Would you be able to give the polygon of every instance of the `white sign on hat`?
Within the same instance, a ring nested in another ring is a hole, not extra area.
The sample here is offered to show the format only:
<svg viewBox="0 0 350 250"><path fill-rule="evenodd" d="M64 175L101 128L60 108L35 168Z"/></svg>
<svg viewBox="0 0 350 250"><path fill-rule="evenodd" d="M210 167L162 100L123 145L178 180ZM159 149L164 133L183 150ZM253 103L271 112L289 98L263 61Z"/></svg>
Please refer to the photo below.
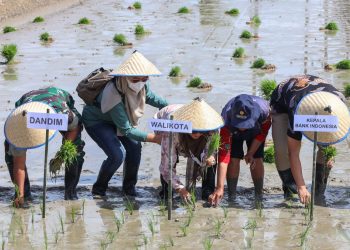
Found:
<svg viewBox="0 0 350 250"><path fill-rule="evenodd" d="M324 132L337 132L338 130L338 118L337 116L327 115L294 115L294 130L297 131L303 131Z"/></svg>
<svg viewBox="0 0 350 250"><path fill-rule="evenodd" d="M47 129L54 130L67 131L68 125L68 115L66 114L43 113L42 113L30 112L27 115L27 128L40 129Z"/></svg>
<svg viewBox="0 0 350 250"><path fill-rule="evenodd" d="M174 132L183 133L192 133L192 123L188 121L165 120L163 119L150 119L149 122L149 126L151 130L156 131Z"/></svg>

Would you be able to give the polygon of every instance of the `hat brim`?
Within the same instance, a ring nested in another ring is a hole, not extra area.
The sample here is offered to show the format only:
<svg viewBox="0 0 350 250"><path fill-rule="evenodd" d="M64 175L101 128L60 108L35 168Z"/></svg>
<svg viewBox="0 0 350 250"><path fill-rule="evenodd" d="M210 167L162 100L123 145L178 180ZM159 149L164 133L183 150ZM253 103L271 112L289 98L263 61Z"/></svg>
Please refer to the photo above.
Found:
<svg viewBox="0 0 350 250"><path fill-rule="evenodd" d="M338 143L346 139L350 132L350 113L347 106L345 104L336 94L329 92L323 91L319 91L310 93L303 97L299 102L296 109L295 114L300 115L314 115L316 111L320 115L333 115L338 117L339 124L338 125L338 132L317 132L318 136L317 141L318 144L326 146ZM314 132L310 131L301 131L304 136L309 140L313 142L314 140ZM330 114L324 110L324 107L331 105L332 113Z"/></svg>
<svg viewBox="0 0 350 250"><path fill-rule="evenodd" d="M114 73L112 72L108 75L113 76L120 76L135 77L150 76L159 76L163 75L161 73L159 74L128 74Z"/></svg>
<svg viewBox="0 0 350 250"><path fill-rule="evenodd" d="M40 147L45 145L46 137L46 129L37 129L27 128L26 118L21 114L24 110L28 112L33 112L46 113L46 109L50 109L51 113L56 113L54 109L50 106L44 103L40 102L30 102L22 105L13 110L6 119L4 127L4 134L7 142L12 145L16 148L21 149L31 149ZM56 130L49 130L49 134L48 141L50 141L54 138L58 131ZM45 112L39 112L44 110L45 108Z"/></svg>

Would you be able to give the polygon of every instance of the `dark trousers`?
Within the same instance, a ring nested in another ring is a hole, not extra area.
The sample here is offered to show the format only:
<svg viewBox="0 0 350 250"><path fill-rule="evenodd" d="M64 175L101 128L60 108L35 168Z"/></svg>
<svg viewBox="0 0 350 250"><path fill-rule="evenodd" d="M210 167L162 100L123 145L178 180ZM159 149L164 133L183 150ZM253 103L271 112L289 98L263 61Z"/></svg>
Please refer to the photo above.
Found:
<svg viewBox="0 0 350 250"><path fill-rule="evenodd" d="M124 171L123 190L129 190L135 187L141 158L141 149L142 147L140 142L134 140L124 136L117 136L117 134L115 126L107 123L100 123L85 129L90 136L107 155L107 159L103 161L96 181L92 191L94 194L105 195L110 180L114 174L124 161Z"/></svg>

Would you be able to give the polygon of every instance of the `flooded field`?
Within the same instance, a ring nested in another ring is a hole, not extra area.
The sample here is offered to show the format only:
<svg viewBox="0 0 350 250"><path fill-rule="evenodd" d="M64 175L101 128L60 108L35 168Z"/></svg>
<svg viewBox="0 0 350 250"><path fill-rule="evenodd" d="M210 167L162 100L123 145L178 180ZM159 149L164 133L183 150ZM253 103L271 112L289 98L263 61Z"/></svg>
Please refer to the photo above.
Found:
<svg viewBox="0 0 350 250"><path fill-rule="evenodd" d="M0 35L0 45L14 43L19 47L14 63L0 66L0 127L2 127L16 100L24 93L30 90L51 85L65 89L73 94L78 110L82 112L83 102L75 93L76 84L94 69L100 67L115 68L136 49L152 61L163 72L163 76L150 78L152 90L168 99L169 103L185 103L200 95L219 112L230 98L242 93L259 94L259 82L264 79L275 79L278 83L292 75L305 73L317 75L327 79L340 89L350 80L350 71L325 71L324 66L350 57L350 2L346 0L251 0L221 1L217 0L199 1L142 1L142 10L127 10L132 1L103 0L99 1L87 0L80 5L46 16L44 23L27 23L17 27L18 31ZM30 209L13 209L10 204L13 193L13 187L5 164L3 147L0 147L0 240L3 249L176 249L206 249L212 243L212 249L350 249L350 175L349 160L350 144L349 139L337 144L338 154L326 193L327 206L315 206L314 223L308 229L305 217L306 209L298 202L284 202L281 183L274 165L265 164L265 190L262 210L254 208L253 192L249 169L243 164L238 185L238 194L235 202L222 201L222 207L208 208L204 202L199 200L194 212L182 207L177 198L172 221L168 221L158 197L160 183L159 178L160 146L144 143L137 188L138 196L133 200L126 200L121 193L122 167L113 178L106 201L93 200L90 191L105 155L84 131L86 157L78 191L79 201L69 202L63 201L63 174L54 182L49 180L47 212L46 219L41 218L41 189L43 174L44 148L29 150L27 161L30 180L33 185L34 200ZM311 184L312 144L304 138L301 157L307 184ZM194 75L214 85L210 92L196 92L185 87ZM270 73L251 68L252 61L259 57L276 66L276 71ZM134 47L123 48L112 41L115 33L124 33ZM181 78L171 79L166 76L173 66L180 66L184 74ZM49 146L49 158L53 157L61 142L61 136L57 135ZM148 107L140 125L144 130L148 130L147 121L157 109ZM331 33L319 30L331 21L335 21L339 27L339 32ZM238 38L243 30L249 30L260 38L247 41ZM243 47L248 57L241 59L232 59L232 54L237 47ZM134 35L135 24L142 24L150 33L143 36ZM40 43L39 35L48 31L54 40L49 44ZM245 24L254 15L258 15L262 22L259 27ZM90 25L77 25L78 20L85 16L93 21ZM241 10L238 16L230 16L223 13L232 8ZM186 5L190 10L190 14L177 14L178 9ZM180 159L179 172L184 175L185 161ZM0 141L4 141L4 135L0 132ZM5 22L0 27L13 24Z"/></svg>

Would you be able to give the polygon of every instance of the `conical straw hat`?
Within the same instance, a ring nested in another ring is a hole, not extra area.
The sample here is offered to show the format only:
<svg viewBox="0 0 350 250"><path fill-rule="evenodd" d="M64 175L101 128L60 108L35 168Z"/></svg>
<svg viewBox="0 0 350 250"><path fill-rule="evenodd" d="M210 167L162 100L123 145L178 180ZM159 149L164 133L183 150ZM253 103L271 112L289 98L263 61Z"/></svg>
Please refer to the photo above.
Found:
<svg viewBox="0 0 350 250"><path fill-rule="evenodd" d="M111 72L110 75L119 76L157 76L161 75L161 73L156 67L156 66L147 59L140 53L138 51L134 51L134 53L122 64L116 69Z"/></svg>
<svg viewBox="0 0 350 250"><path fill-rule="evenodd" d="M218 113L203 100L199 98L195 98L192 102L188 104L183 106L177 110L172 114L174 120L183 121L188 121L192 122L192 131L208 131L215 130L221 128L224 124L223 120L220 114Z"/></svg>
<svg viewBox="0 0 350 250"><path fill-rule="evenodd" d="M44 103L38 102L31 102L22 105L15 109L8 117L5 123L4 130L5 136L7 141L11 144L18 148L26 149L39 147L45 144L46 129L37 129L27 128L27 112L46 113L48 108L50 111L50 113L56 113L54 109L48 105ZM49 139L52 139L56 132L55 130L49 130Z"/></svg>
<svg viewBox="0 0 350 250"><path fill-rule="evenodd" d="M318 132L318 136L317 140L319 144L328 145L337 143L346 138L349 132L350 126L350 116L349 111L347 107L343 101L336 95L332 93L323 91L320 91L309 94L302 98L298 105L295 113L298 115L314 115L316 111L320 115L328 115L337 116L338 120L338 132ZM314 132L310 131L303 131L303 133L309 140L313 141Z"/></svg>

